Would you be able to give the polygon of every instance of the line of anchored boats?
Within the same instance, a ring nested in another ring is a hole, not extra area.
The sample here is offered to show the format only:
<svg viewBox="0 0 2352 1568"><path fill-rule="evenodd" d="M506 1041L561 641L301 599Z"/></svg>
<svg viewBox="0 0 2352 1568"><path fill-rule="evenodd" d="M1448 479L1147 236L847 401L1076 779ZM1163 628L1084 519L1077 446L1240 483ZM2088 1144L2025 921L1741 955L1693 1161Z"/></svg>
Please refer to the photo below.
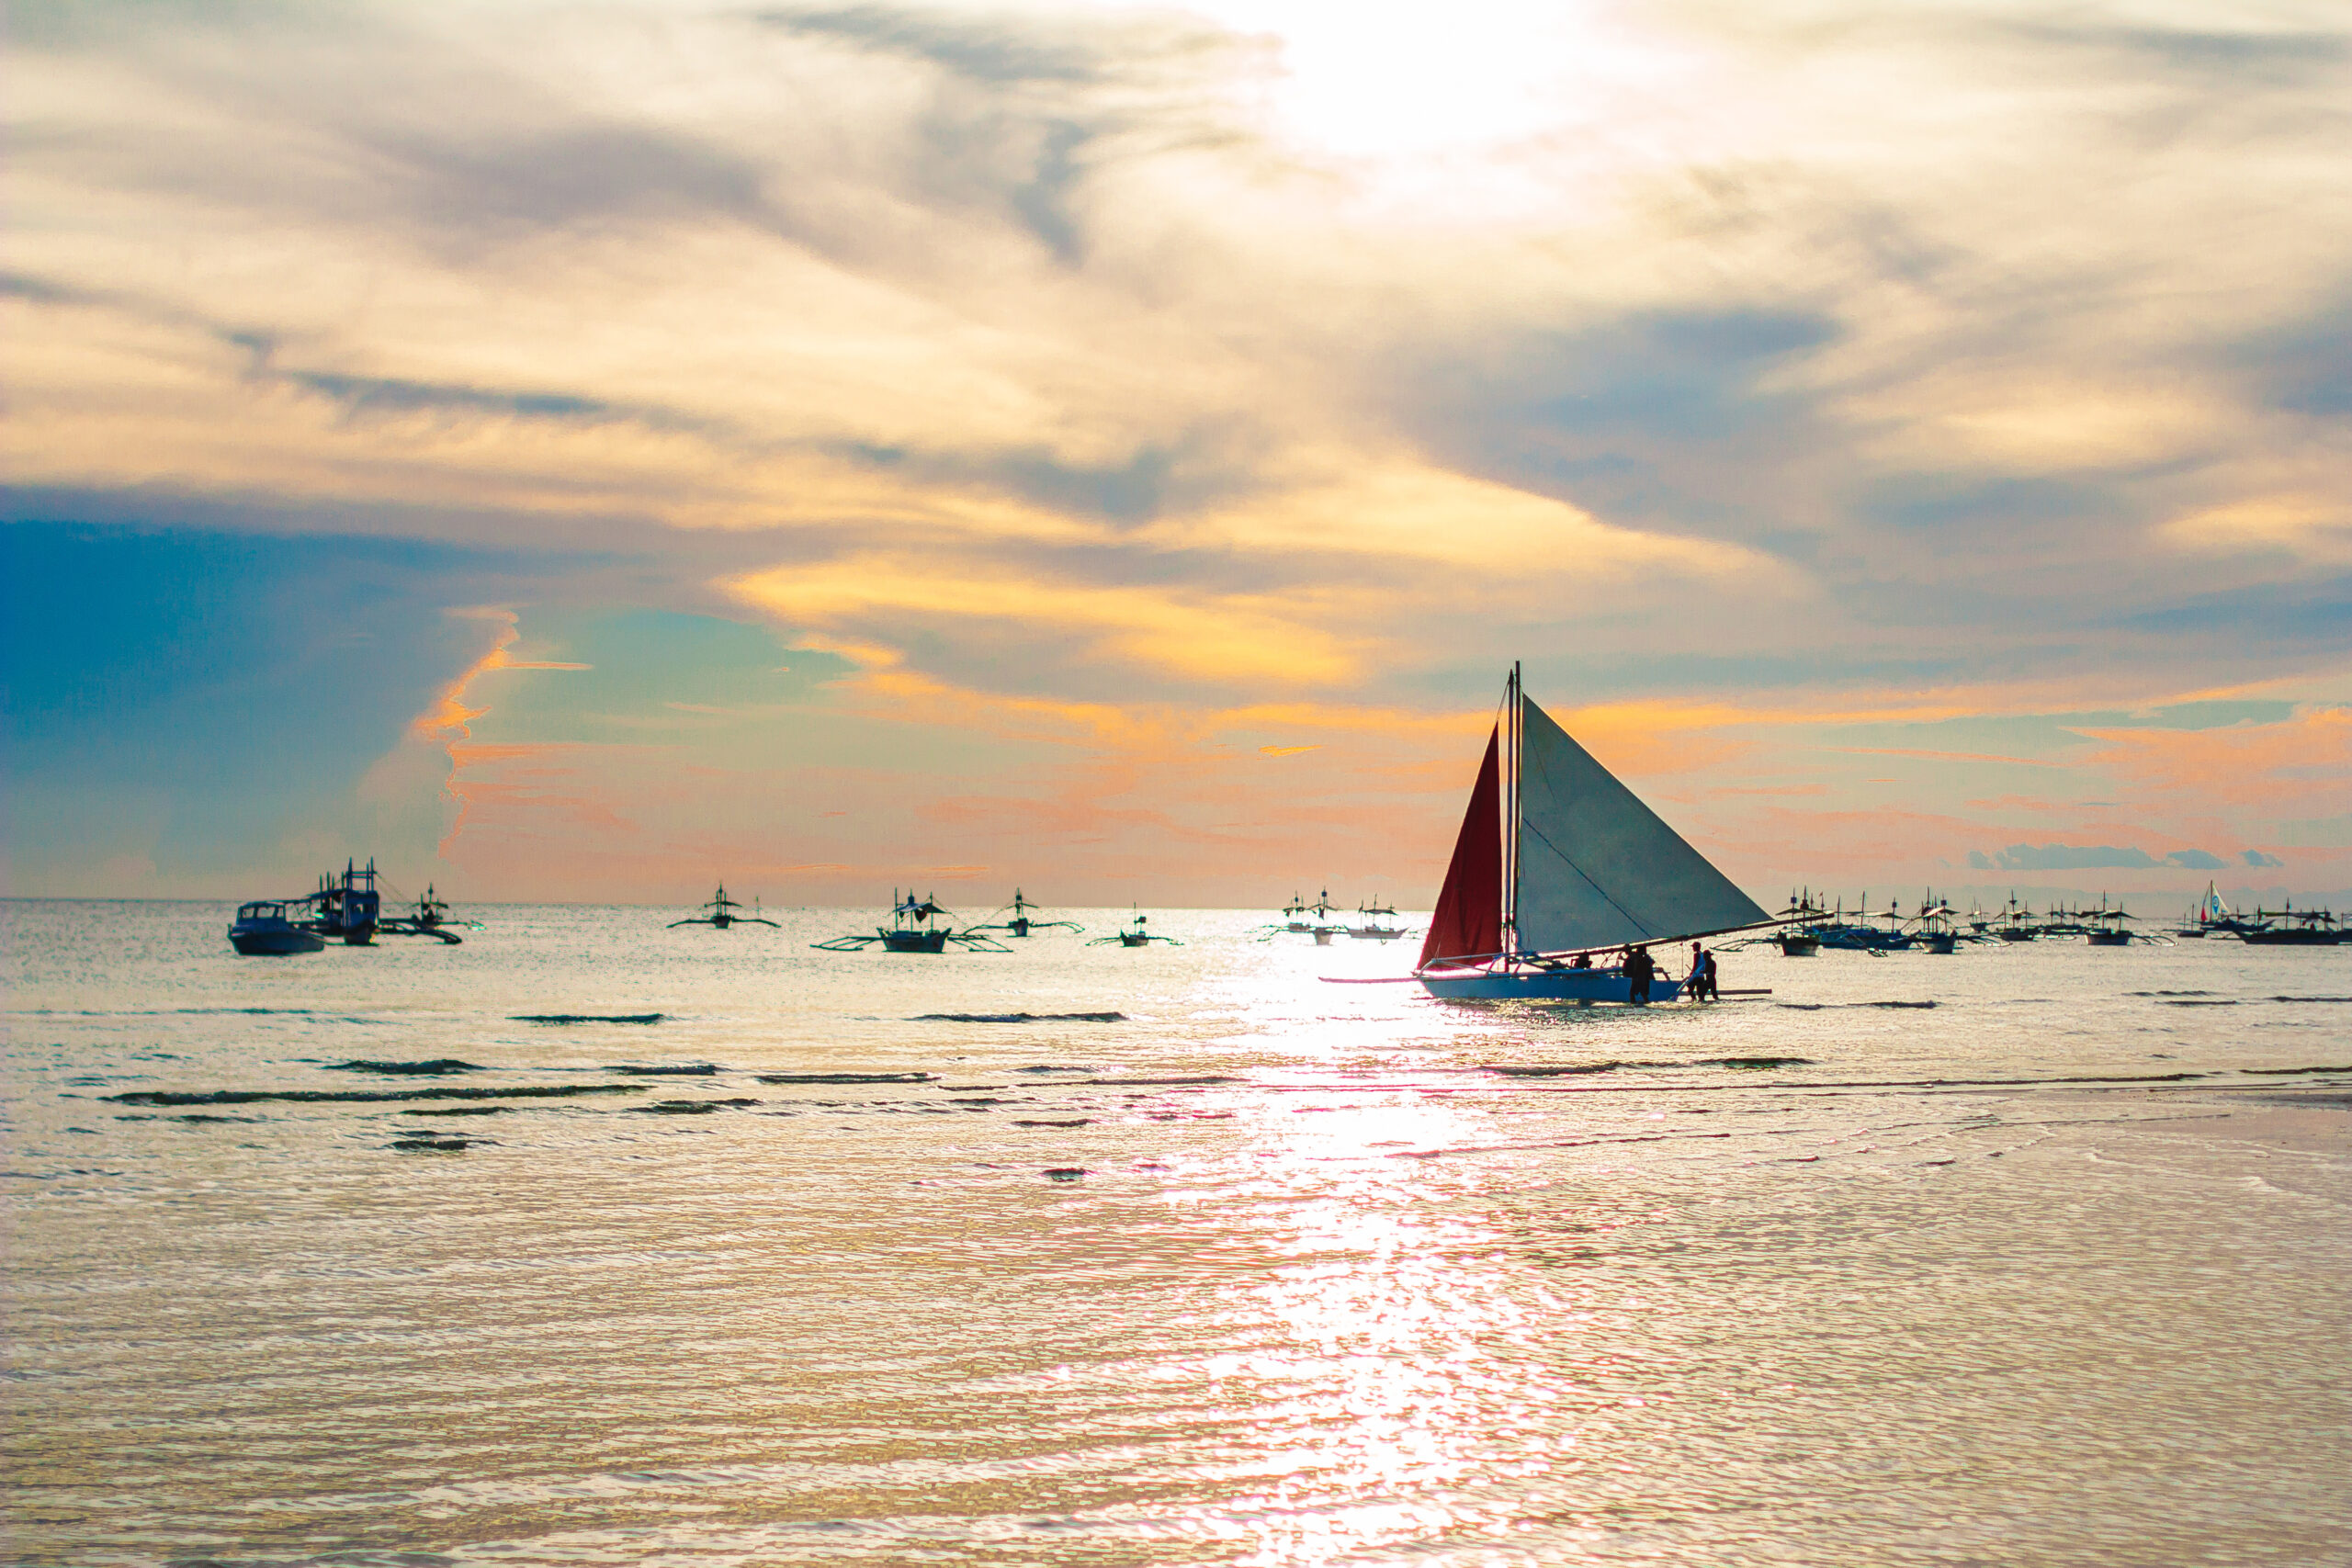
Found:
<svg viewBox="0 0 2352 1568"><path fill-rule="evenodd" d="M1440 999L1649 1002L1676 999L1685 983L1667 976L1648 949L1690 943L1697 990L1710 992L1714 971L1705 939L1733 937L1727 947L1768 941L1791 957L1833 949L1955 953L1961 944L2077 938L2098 947L2226 934L2255 945L2338 946L2346 934L2328 910L2230 912L2211 884L2205 900L2169 934L2138 931L2121 906L2032 912L2013 897L1999 914L1960 913L1930 893L1913 914L1823 909L1807 891L1769 915L1576 741L1525 693L1518 665L1512 666L1418 959L1408 978ZM382 919L372 865L301 899L245 904L230 936L240 953L317 951L331 936L363 943L379 932L454 937L429 889L413 918ZM1046 919L1019 892L988 920L964 926L933 897L894 893L890 923L812 944L825 951L939 953L948 950L1008 952L1003 941L1075 923ZM1386 942L1408 934L1386 906L1361 905L1351 926L1325 892L1312 906L1297 897L1261 935L1306 934L1326 946L1337 936ZM720 889L700 915L673 923L718 928L773 922ZM1116 933L1094 941L1135 949L1165 942L1138 908Z"/></svg>
<svg viewBox="0 0 2352 1568"><path fill-rule="evenodd" d="M1965 943L2000 944L2052 940L2078 940L2093 946L2165 944L2177 940L2228 936L2253 945L2330 946L2343 944L2352 934L2325 908L2232 911L2211 885L2205 897L2168 930L2135 930L2133 915L2102 897L2098 905L2071 908L2056 903L2039 914L2012 896L2001 910L1989 913L1973 907L1965 916L1930 893L1908 914L1894 904L1873 915L1864 907L1852 913L1818 904L1809 890L1792 895L1777 931L1724 945L1735 948L1759 942L1776 946L1787 956L1809 956L1825 949L1880 953L1911 951L1950 954Z"/></svg>

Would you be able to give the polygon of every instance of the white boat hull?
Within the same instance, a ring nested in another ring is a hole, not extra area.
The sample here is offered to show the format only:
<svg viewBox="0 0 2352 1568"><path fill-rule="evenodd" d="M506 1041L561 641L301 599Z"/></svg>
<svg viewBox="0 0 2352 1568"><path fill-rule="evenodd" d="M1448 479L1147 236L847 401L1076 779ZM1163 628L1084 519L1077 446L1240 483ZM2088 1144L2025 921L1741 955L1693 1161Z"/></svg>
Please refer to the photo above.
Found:
<svg viewBox="0 0 2352 1568"><path fill-rule="evenodd" d="M1431 997L1451 1000L1562 1000L1627 1003L1631 1001L1631 985L1619 970L1552 970L1476 972L1457 976L1424 975L1419 977ZM1681 982L1661 975L1652 981L1647 999L1655 1002L1679 999Z"/></svg>

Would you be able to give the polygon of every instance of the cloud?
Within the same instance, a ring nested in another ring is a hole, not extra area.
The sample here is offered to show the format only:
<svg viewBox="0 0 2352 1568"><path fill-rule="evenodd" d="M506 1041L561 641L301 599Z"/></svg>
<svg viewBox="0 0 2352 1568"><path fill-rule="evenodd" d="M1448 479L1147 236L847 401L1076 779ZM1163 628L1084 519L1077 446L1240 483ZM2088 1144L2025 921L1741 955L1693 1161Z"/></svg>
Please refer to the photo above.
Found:
<svg viewBox="0 0 2352 1568"><path fill-rule="evenodd" d="M2138 848L2106 846L2073 846L2053 842L2039 846L2018 842L1991 856L1992 866L2001 870L2059 871L2091 869L2140 869L2163 863ZM1977 864L1977 858L1972 857L1971 865Z"/></svg>
<svg viewBox="0 0 2352 1568"><path fill-rule="evenodd" d="M2207 852L2192 849L2171 852L2164 859L2171 864L2197 870L2220 870L2227 864L2222 859Z"/></svg>
<svg viewBox="0 0 2352 1568"><path fill-rule="evenodd" d="M511 603L523 642L581 605L729 622L768 647L841 650L792 704L898 729L922 767L978 746L1101 747L1157 768L1232 713L1292 703L1385 716L1283 769L1331 768L1426 721L1467 726L1509 661L1589 710L1640 710L1624 744L1712 820L1763 829L1739 802L1819 799L1804 833L1862 825L1872 854L2030 836L2021 848L2257 841L2333 818L2345 780L2341 629L2352 609L2344 508L2352 228L2333 185L2352 121L2348 33L2186 13L2179 28L1996 19L1970 7L1713 7L1528 17L1473 2L1438 36L1402 12L1322 19L1210 0L1190 13L910 5L685 6L622 4L556 14L393 5L40 9L12 39L11 398L0 454L45 517L447 546L403 613ZM781 699L737 669L738 642L662 622L727 680L594 709L533 698L532 751L481 761L523 814L527 770L569 771L545 799L663 788L630 744L721 747L674 726L760 728ZM1192 818L1166 800L1114 824L1044 773L984 773L973 798L1052 797L1062 819L1113 837ZM2025 763L2047 808L2012 821L1965 803L2007 795ZM436 684L484 656L472 643L432 662ZM784 781L800 763L745 740Z"/></svg>
<svg viewBox="0 0 2352 1568"><path fill-rule="evenodd" d="M2241 857L2245 864L2251 867L2280 867L2286 863L2283 860L2256 850L2248 850L2241 852Z"/></svg>

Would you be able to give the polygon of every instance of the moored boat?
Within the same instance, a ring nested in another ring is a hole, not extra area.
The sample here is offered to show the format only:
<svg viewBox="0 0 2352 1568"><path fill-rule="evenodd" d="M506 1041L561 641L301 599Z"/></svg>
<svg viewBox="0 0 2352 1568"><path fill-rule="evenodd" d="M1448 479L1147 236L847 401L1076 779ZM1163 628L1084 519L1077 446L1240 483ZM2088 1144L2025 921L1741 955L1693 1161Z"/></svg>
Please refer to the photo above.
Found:
<svg viewBox="0 0 2352 1568"><path fill-rule="evenodd" d="M1682 984L1657 963L1648 947L1772 924L1770 917L1634 795L1525 694L1515 665L1507 684L1503 716L1491 733L1415 973L1430 995L1446 999L1672 1000ZM1640 995L1626 964L1651 974Z"/></svg>
<svg viewBox="0 0 2352 1568"><path fill-rule="evenodd" d="M737 924L756 924L780 930L777 923L760 914L756 899L747 914L745 906L729 897L722 884L718 886L713 899L701 906L701 913L669 923L668 930L691 925L707 925L716 930L727 930Z"/></svg>
<svg viewBox="0 0 2352 1568"><path fill-rule="evenodd" d="M325 945L324 937L288 918L288 900L256 900L241 905L227 934L234 951L241 955L278 956L322 951Z"/></svg>
<svg viewBox="0 0 2352 1568"><path fill-rule="evenodd" d="M926 954L943 953L951 943L967 951L1007 953L1012 951L978 929L957 931L951 912L930 897L917 900L910 890L901 897L894 888L891 925L876 928L873 935L851 934L810 945L821 951L852 952L876 945L889 953Z"/></svg>
<svg viewBox="0 0 2352 1568"><path fill-rule="evenodd" d="M995 912L1005 919L967 928L971 932L1001 932L1015 939L1027 939L1035 932L1046 930L1064 930L1075 932L1082 931L1083 927L1075 921L1036 919L1035 914L1040 907L1026 900L1021 889L1017 887L1013 900Z"/></svg>
<svg viewBox="0 0 2352 1568"><path fill-rule="evenodd" d="M2352 933L2339 925L2330 910L2324 908L2295 911L2290 900L2285 908L2278 912L2257 909L2255 916L2262 924L2239 926L2240 941L2254 945L2327 946L2342 945Z"/></svg>
<svg viewBox="0 0 2352 1568"><path fill-rule="evenodd" d="M1125 948L1143 948L1156 942L1175 946L1184 945L1177 939L1150 932L1148 928L1148 918L1138 908L1134 910L1130 921L1111 936L1094 939L1088 945L1107 945L1114 943Z"/></svg>

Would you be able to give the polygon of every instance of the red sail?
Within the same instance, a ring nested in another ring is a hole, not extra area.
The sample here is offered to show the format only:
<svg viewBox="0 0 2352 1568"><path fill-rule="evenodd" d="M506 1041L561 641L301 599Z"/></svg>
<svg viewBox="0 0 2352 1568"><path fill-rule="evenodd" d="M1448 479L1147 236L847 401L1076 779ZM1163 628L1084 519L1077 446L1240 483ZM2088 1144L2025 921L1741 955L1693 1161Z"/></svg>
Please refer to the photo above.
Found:
<svg viewBox="0 0 2352 1568"><path fill-rule="evenodd" d="M1498 728L1490 737L1417 967L1421 968L1450 961L1482 961L1501 950L1502 869Z"/></svg>

